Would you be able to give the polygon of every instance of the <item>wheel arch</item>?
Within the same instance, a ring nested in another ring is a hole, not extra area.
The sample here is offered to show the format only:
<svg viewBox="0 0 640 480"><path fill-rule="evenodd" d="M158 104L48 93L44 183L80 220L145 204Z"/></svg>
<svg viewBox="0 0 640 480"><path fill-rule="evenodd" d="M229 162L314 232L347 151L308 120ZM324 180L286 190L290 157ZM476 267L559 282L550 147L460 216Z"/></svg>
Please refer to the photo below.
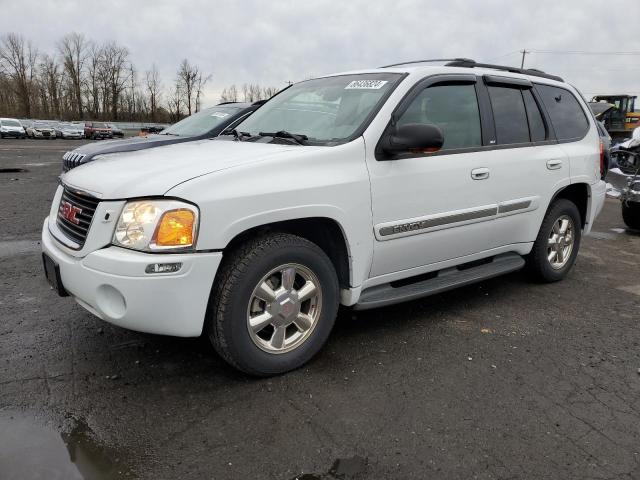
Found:
<svg viewBox="0 0 640 480"><path fill-rule="evenodd" d="M584 230L587 226L591 195L590 190L590 186L586 183L572 183L560 189L553 195L548 208L558 199L563 198L568 200L574 203L578 209L581 219L581 226Z"/></svg>
<svg viewBox="0 0 640 480"><path fill-rule="evenodd" d="M235 235L227 244L223 250L223 254L233 250L248 239L271 232L281 232L299 236L316 244L324 251L332 262L337 274L340 288L347 289L352 285L353 271L351 263L351 255L346 234L342 226L337 220L327 217L304 217L294 219L265 223L251 227Z"/></svg>

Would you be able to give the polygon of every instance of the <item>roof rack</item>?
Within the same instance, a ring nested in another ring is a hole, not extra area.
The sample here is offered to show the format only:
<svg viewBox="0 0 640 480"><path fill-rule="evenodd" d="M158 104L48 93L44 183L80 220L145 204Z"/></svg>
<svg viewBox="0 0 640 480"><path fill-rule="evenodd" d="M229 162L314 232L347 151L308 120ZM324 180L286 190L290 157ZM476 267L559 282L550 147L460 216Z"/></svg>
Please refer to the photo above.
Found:
<svg viewBox="0 0 640 480"><path fill-rule="evenodd" d="M565 82L561 77L549 74L537 69L532 68L528 69L506 66L491 64L479 63L469 59L461 59L459 60L454 60L447 63L446 66L462 67L469 68L484 68L504 71L545 78L561 82Z"/></svg>
<svg viewBox="0 0 640 480"><path fill-rule="evenodd" d="M561 77L549 74L546 73L538 69L531 68L527 69L493 64L479 63L472 59L466 58L445 58L441 59L431 59L410 61L386 65L379 68L387 68L406 65L422 63L443 62L447 62L444 66L451 66L469 68L485 68L498 70L545 78L562 82L565 82Z"/></svg>
<svg viewBox="0 0 640 480"><path fill-rule="evenodd" d="M421 63L442 62L474 62L473 60L465 58L444 58L440 59L432 59L420 60L410 61L386 65L379 68L388 68L398 66L413 64Z"/></svg>

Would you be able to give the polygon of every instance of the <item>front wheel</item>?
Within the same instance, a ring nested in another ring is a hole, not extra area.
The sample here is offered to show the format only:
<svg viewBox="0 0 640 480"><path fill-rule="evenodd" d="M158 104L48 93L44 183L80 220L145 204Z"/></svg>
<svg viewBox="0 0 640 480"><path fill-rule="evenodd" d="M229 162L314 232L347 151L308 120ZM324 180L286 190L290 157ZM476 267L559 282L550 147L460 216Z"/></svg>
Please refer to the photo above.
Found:
<svg viewBox="0 0 640 480"><path fill-rule="evenodd" d="M531 252L527 258L527 268L535 279L544 282L553 282L561 280L566 276L573 265L577 256L581 239L581 219L579 211L574 203L565 199L558 199L551 205L544 218L538 235Z"/></svg>
<svg viewBox="0 0 640 480"><path fill-rule="evenodd" d="M622 214L624 223L630 228L633 229L640 230L640 202L623 202L622 207Z"/></svg>
<svg viewBox="0 0 640 480"><path fill-rule="evenodd" d="M304 238L282 233L275 233L250 240L228 255L220 269L213 289L206 321L208 335L215 349L229 364L246 373L258 376L276 375L299 367L311 359L323 346L332 329L338 308L339 290L337 276L332 262L318 246Z"/></svg>

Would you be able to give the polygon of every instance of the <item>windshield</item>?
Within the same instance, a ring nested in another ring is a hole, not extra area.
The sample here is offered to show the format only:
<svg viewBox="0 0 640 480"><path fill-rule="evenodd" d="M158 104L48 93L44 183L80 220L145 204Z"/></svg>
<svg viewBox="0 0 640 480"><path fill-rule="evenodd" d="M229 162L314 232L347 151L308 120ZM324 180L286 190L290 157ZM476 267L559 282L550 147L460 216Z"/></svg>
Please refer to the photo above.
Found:
<svg viewBox="0 0 640 480"><path fill-rule="evenodd" d="M402 78L400 74L386 73L346 75L309 80L294 85L273 98L237 127L237 131L246 132L254 137L263 133L287 132L296 135L305 136L306 143L314 145L334 145L348 141L365 123L385 97Z"/></svg>
<svg viewBox="0 0 640 480"><path fill-rule="evenodd" d="M196 136L206 134L214 128L242 109L242 107L222 106L217 106L202 111L192 115L163 130L161 134L181 136Z"/></svg>
<svg viewBox="0 0 640 480"><path fill-rule="evenodd" d="M42 128L51 128L51 126L49 123L43 122L35 122L34 125L35 127Z"/></svg>
<svg viewBox="0 0 640 480"><path fill-rule="evenodd" d="M18 121L12 120L2 120L0 123L2 123L2 125L6 126L21 127L21 125Z"/></svg>

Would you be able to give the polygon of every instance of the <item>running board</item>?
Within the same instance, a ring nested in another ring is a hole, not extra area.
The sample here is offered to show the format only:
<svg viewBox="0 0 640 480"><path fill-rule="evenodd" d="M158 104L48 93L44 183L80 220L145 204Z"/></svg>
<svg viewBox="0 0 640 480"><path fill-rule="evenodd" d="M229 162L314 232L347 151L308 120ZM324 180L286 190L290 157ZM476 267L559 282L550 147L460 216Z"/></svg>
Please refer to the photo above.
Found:
<svg viewBox="0 0 640 480"><path fill-rule="evenodd" d="M376 286L363 291L358 302L353 308L357 310L376 308L416 299L432 295L518 270L524 266L525 262L520 255L513 253L508 253L495 256L489 262L473 266L474 262L456 267L444 269L434 273L432 278L395 287L390 284Z"/></svg>

